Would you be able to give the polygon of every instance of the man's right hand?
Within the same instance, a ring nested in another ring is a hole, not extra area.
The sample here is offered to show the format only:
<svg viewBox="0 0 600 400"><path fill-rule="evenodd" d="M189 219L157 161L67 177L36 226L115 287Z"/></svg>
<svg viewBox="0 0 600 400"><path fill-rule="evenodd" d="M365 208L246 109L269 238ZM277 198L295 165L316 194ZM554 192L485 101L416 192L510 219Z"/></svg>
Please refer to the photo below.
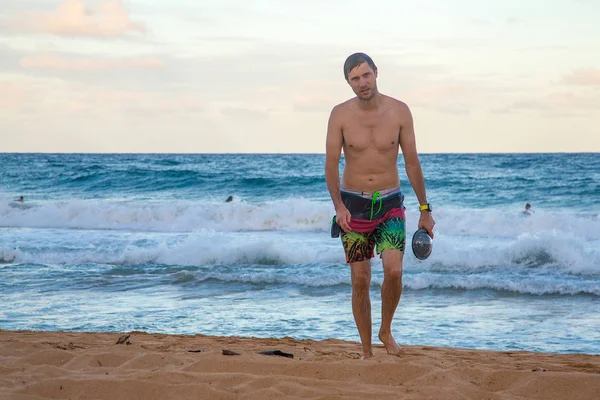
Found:
<svg viewBox="0 0 600 400"><path fill-rule="evenodd" d="M351 232L350 223L351 219L351 215L348 209L343 205L342 205L337 208L336 209L336 221L341 228L344 232Z"/></svg>

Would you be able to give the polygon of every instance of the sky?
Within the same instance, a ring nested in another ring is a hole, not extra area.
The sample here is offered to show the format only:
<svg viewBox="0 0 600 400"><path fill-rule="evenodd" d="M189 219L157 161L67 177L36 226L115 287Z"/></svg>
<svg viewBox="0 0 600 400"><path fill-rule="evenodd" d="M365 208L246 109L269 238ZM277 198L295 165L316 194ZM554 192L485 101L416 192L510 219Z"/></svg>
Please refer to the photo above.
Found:
<svg viewBox="0 0 600 400"><path fill-rule="evenodd" d="M413 113L419 153L540 152L600 152L600 0L369 0L23 0L3 2L0 12L0 152L241 153L324 153L327 119L334 106L354 96L342 73L345 57L357 51L368 53L379 68L378 85L380 92L406 102Z"/></svg>

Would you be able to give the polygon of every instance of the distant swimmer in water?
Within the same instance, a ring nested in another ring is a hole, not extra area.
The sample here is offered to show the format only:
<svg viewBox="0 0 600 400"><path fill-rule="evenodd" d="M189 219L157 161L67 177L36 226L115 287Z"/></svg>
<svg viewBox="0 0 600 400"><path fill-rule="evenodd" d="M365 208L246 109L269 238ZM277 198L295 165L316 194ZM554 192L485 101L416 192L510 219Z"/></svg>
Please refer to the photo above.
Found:
<svg viewBox="0 0 600 400"><path fill-rule="evenodd" d="M231 196L229 196L226 200L225 202L229 202L233 201L233 197Z"/></svg>
<svg viewBox="0 0 600 400"><path fill-rule="evenodd" d="M28 209L32 207L32 205L30 204L24 204L24 196L20 196L19 198L15 200L10 202L9 205L11 207L21 209Z"/></svg>
<svg viewBox="0 0 600 400"><path fill-rule="evenodd" d="M525 210L522 213L526 215L531 215L535 212L534 211L529 203L528 202L525 206Z"/></svg>

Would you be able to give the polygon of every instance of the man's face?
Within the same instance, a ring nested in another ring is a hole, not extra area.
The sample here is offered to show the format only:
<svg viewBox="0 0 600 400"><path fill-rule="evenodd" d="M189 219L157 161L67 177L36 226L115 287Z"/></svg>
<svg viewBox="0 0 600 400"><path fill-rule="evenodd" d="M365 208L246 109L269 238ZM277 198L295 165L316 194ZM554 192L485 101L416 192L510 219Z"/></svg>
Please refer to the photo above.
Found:
<svg viewBox="0 0 600 400"><path fill-rule="evenodd" d="M376 83L377 71L373 71L366 61L351 70L348 75L348 82L359 99L367 101L371 99L377 92L377 87Z"/></svg>

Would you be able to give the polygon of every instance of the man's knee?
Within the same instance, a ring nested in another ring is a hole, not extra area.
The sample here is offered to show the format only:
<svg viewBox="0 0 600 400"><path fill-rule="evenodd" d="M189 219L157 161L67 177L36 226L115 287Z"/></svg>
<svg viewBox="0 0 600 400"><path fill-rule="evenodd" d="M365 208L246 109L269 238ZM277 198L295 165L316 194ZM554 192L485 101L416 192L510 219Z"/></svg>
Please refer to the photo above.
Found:
<svg viewBox="0 0 600 400"><path fill-rule="evenodd" d="M371 274L370 265L368 261L364 261L359 263L353 264L351 265L352 271L351 275L352 283L353 288L358 289L364 289L369 287L371 282Z"/></svg>
<svg viewBox="0 0 600 400"><path fill-rule="evenodd" d="M384 274L386 278L397 279L402 279L403 252L396 250L384 250L381 257L383 264Z"/></svg>
<svg viewBox="0 0 600 400"><path fill-rule="evenodd" d="M396 267L390 268L385 271L384 272L384 278L386 279L397 280L401 281L402 279L402 270L401 265L400 267Z"/></svg>

